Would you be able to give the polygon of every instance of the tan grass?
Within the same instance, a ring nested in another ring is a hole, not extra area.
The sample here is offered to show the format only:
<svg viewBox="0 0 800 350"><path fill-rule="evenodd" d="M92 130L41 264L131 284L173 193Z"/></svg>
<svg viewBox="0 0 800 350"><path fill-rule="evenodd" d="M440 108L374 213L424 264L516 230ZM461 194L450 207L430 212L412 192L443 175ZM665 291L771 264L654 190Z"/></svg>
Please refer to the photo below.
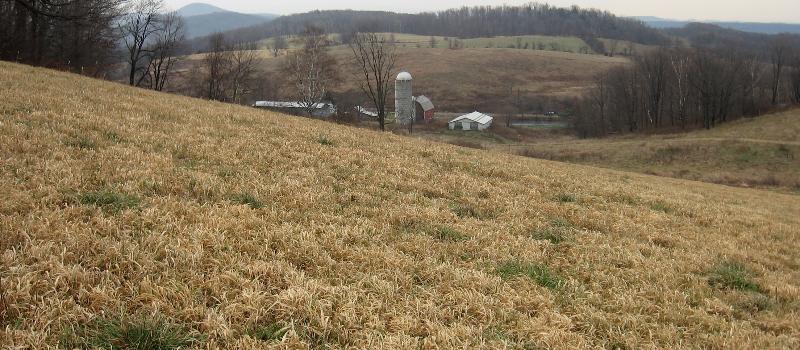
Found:
<svg viewBox="0 0 800 350"><path fill-rule="evenodd" d="M475 348L796 348L800 345L799 204L798 197L544 161L433 143L235 106L149 92L46 70L0 62L0 255L2 284L12 317L0 331L0 348L45 348L58 346L62 338L80 337L83 325L147 315L184 330L199 348L354 348L394 349ZM741 263L762 292L718 288L709 283L709 272L726 260ZM109 211L80 196L104 191L117 194L97 203L117 203L119 198L137 198L136 204ZM554 244L530 233L550 229L567 234L568 239ZM497 271L510 261L530 271L505 278ZM465 208L488 215L457 215L453 208ZM543 278L542 270L559 278L555 288ZM91 148L68 142L80 138L93 141Z"/></svg>

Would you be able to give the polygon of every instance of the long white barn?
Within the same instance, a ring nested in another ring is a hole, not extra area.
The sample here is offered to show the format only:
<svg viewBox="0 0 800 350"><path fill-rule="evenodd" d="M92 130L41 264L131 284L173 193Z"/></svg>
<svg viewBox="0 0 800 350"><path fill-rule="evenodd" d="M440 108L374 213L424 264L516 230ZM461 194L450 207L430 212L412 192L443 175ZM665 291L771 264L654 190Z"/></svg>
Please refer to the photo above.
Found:
<svg viewBox="0 0 800 350"><path fill-rule="evenodd" d="M452 120L448 123L449 130L484 130L490 127L493 121L493 117L476 111L456 118Z"/></svg>

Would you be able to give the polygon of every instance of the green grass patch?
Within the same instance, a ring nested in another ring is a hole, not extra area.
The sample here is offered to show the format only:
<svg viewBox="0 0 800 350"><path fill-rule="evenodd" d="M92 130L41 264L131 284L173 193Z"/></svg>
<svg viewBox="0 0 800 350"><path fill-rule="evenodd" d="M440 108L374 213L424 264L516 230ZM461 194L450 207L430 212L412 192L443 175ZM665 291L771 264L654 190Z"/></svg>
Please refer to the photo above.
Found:
<svg viewBox="0 0 800 350"><path fill-rule="evenodd" d="M252 329L247 333L255 339L265 342L273 342L282 340L286 333L288 332L289 328L277 323L273 323L265 326L260 326Z"/></svg>
<svg viewBox="0 0 800 350"><path fill-rule="evenodd" d="M551 221L551 226L558 228L573 228L574 224L568 220L563 218L556 218Z"/></svg>
<svg viewBox="0 0 800 350"><path fill-rule="evenodd" d="M318 143L325 146L333 146L335 145L334 141L331 140L325 137L321 137L317 139L317 141Z"/></svg>
<svg viewBox="0 0 800 350"><path fill-rule="evenodd" d="M467 235L453 228L445 226L434 228L432 233L433 237L441 241L452 242L464 241L470 239Z"/></svg>
<svg viewBox="0 0 800 350"><path fill-rule="evenodd" d="M109 131L105 133L105 135L106 139L114 143L119 143L122 141L122 137L115 132L111 131Z"/></svg>
<svg viewBox="0 0 800 350"><path fill-rule="evenodd" d="M80 203L86 205L93 205L101 208L106 211L113 212L117 212L138 207L140 200L139 198L121 193L109 189L105 189L100 191L84 193L79 198Z"/></svg>
<svg viewBox="0 0 800 350"><path fill-rule="evenodd" d="M563 203L572 203L577 202L577 199L575 195L569 194L559 194L555 196L556 200Z"/></svg>
<svg viewBox="0 0 800 350"><path fill-rule="evenodd" d="M468 218L483 219L487 219L492 217L491 213L485 212L474 206L468 203L451 203L450 208L453 213L460 218Z"/></svg>
<svg viewBox="0 0 800 350"><path fill-rule="evenodd" d="M564 279L549 270L547 266L536 264L526 263L522 263L515 261L510 261L497 266L496 271L504 279L512 279L522 275L526 276L541 286L553 290L561 288L565 283Z"/></svg>
<svg viewBox="0 0 800 350"><path fill-rule="evenodd" d="M676 210L674 208L665 202L661 201L658 201L650 203L650 208L655 211L658 211L666 213L672 213Z"/></svg>
<svg viewBox="0 0 800 350"><path fill-rule="evenodd" d="M748 271L744 265L738 262L726 261L716 264L709 272L709 276L708 283L713 287L720 289L726 289L746 291L761 292L761 287L752 278L752 274Z"/></svg>
<svg viewBox="0 0 800 350"><path fill-rule="evenodd" d="M535 240L548 241L553 244L558 244L564 242L566 238L565 234L561 230L557 230L552 228L545 228L543 229L537 229L532 231L529 235L529 237Z"/></svg>
<svg viewBox="0 0 800 350"><path fill-rule="evenodd" d="M148 319L126 320L113 320L103 319L92 323L71 334L66 334L61 338L61 348L107 349L160 350L186 349L203 341L199 337L191 335L189 331L183 327L171 324L161 320Z"/></svg>
<svg viewBox="0 0 800 350"><path fill-rule="evenodd" d="M65 144L70 147L74 147L82 149L96 149L96 143L90 138L83 136L76 137L65 140Z"/></svg>
<svg viewBox="0 0 800 350"><path fill-rule="evenodd" d="M253 195L249 193L241 193L230 196L230 200L233 202L242 205L246 205L253 209L260 209L264 207L264 203L257 198Z"/></svg>

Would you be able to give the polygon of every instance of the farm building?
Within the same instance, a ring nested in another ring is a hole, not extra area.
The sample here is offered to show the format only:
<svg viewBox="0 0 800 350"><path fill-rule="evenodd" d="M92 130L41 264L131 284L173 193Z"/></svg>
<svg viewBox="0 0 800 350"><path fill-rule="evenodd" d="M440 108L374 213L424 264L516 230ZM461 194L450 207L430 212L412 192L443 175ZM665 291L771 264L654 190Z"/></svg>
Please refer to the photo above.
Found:
<svg viewBox="0 0 800 350"><path fill-rule="evenodd" d="M253 107L266 109L296 115L306 115L306 105L300 102L272 101L257 101L253 106ZM312 113L312 117L327 118L333 116L337 111L336 106L330 103L317 103L312 106L314 110Z"/></svg>
<svg viewBox="0 0 800 350"><path fill-rule="evenodd" d="M422 95L414 98L415 104L415 121L430 121L434 119L435 115L435 107L432 102L428 97Z"/></svg>
<svg viewBox="0 0 800 350"><path fill-rule="evenodd" d="M355 109L359 114L359 116L364 116L372 118L376 118L379 116L377 112L372 110L370 110L361 106L356 106Z"/></svg>
<svg viewBox="0 0 800 350"><path fill-rule="evenodd" d="M484 130L490 127L494 118L490 116L476 111L456 118L452 120L448 124L449 130Z"/></svg>

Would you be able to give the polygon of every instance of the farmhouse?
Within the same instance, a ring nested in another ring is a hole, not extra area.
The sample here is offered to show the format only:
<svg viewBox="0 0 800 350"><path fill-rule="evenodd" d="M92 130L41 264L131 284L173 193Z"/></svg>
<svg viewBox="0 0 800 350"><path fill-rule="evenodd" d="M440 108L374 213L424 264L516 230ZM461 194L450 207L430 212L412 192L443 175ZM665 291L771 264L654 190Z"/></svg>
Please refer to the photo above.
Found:
<svg viewBox="0 0 800 350"><path fill-rule="evenodd" d="M275 101L257 101L252 107L260 108L297 115L302 115L306 114L306 104L299 102ZM323 102L324 103L316 103L312 105L313 110L312 115L313 117L324 118L332 117L337 111L335 104Z"/></svg>
<svg viewBox="0 0 800 350"><path fill-rule="evenodd" d="M484 130L490 127L494 118L490 116L476 111L456 118L452 120L448 123L449 130Z"/></svg>
<svg viewBox="0 0 800 350"><path fill-rule="evenodd" d="M427 96L422 95L414 97L415 105L415 121L425 121L429 122L434 119L435 115L435 107L431 100Z"/></svg>

